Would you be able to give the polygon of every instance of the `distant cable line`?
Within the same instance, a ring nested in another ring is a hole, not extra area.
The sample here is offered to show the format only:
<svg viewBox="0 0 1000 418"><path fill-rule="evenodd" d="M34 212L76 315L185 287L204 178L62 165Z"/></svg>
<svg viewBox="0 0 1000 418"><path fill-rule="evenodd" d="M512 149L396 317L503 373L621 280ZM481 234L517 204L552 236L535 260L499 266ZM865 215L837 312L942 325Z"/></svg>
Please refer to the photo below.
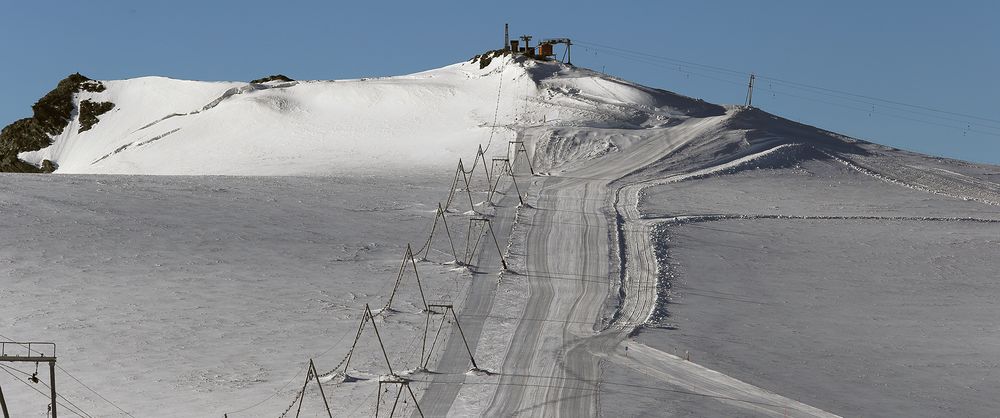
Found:
<svg viewBox="0 0 1000 418"><path fill-rule="evenodd" d="M43 396L44 398L48 399L50 395L33 386L29 383L23 380L9 370L9 368L22 373L26 373L13 367L0 364L0 369L1 369L13 377L19 382L26 385L26 386ZM78 411L61 402L56 401L57 405L70 412L78 416L85 418L93 418L91 415L87 414L77 407ZM66 398L61 395L57 395L65 400ZM49 388L46 384L45 388Z"/></svg>
<svg viewBox="0 0 1000 418"><path fill-rule="evenodd" d="M883 114L907 120L994 136L1000 136L1000 133L986 132L971 128L975 127L1000 131L1000 120L964 113L940 109L888 99L793 81L766 75L757 74L758 78L769 81L772 87L770 91L774 94L773 85L779 84L785 87L800 90L807 93L822 95L841 100L846 100L871 105L873 109L863 109L782 92L784 95L848 108L873 114ZM744 85L743 78L750 73L727 68L669 57L662 56L584 41L575 41L585 48L598 50L612 55L655 66L731 84ZM915 119L884 112L883 108L960 123L967 126L958 126L936 123L920 119Z"/></svg>
<svg viewBox="0 0 1000 418"><path fill-rule="evenodd" d="M91 392L129 417L136 418L128 412L123 409L113 402L108 399L85 384L79 379L57 364L54 366L57 368L75 381L82 386ZM0 338L6 339L10 342L20 345L23 347L28 348L25 345L18 343L14 340L4 335L0 334Z"/></svg>

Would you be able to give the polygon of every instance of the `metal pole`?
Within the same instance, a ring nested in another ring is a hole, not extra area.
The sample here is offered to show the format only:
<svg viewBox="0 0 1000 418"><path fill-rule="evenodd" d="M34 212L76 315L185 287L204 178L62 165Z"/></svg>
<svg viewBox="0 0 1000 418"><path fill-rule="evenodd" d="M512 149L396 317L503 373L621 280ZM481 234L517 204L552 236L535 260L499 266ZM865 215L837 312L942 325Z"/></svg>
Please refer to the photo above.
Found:
<svg viewBox="0 0 1000 418"><path fill-rule="evenodd" d="M389 416L390 418L393 417L401 394L402 393L403 383L399 383L400 385Z"/></svg>
<svg viewBox="0 0 1000 418"><path fill-rule="evenodd" d="M468 229L467 234L467 240L464 258L464 265L465 263L467 265L471 263L469 261L471 257L469 253L471 237L472 227L472 223L474 223L470 220Z"/></svg>
<svg viewBox="0 0 1000 418"><path fill-rule="evenodd" d="M298 418L300 414L302 407L304 399L306 389L312 373L312 369L311 367L312 363L310 359L310 367L307 371L307 375L297 401L299 403L296 414L296 418Z"/></svg>
<svg viewBox="0 0 1000 418"><path fill-rule="evenodd" d="M445 212L441 205L439 201L439 212L451 246L456 263L459 261L457 256L457 252L455 248L453 240L450 234L450 230L447 224Z"/></svg>
<svg viewBox="0 0 1000 418"><path fill-rule="evenodd" d="M487 221L487 225L489 226L490 233L492 236L499 254L503 267L504 270L508 270L508 267L503 255L502 251L499 246L497 239L494 232L493 231L492 227L491 222Z"/></svg>
<svg viewBox="0 0 1000 418"><path fill-rule="evenodd" d="M485 154L480 143L479 148L479 149L477 153L480 157L483 162L484 168L485 173L486 173L488 184L491 184L492 182L490 171L487 165L488 164L485 158Z"/></svg>
<svg viewBox="0 0 1000 418"><path fill-rule="evenodd" d="M519 203L523 206L524 204L522 196L519 190L513 170L513 169L509 161L506 164L506 165L508 172L512 179L512 182L518 195L519 201Z"/></svg>
<svg viewBox="0 0 1000 418"><path fill-rule="evenodd" d="M442 329L443 331L443 326L446 319L446 315L442 314L442 320L436 333L434 339L430 348L427 354L426 360L423 360L422 367L426 369L430 359L432 353L440 336Z"/></svg>
<svg viewBox="0 0 1000 418"><path fill-rule="evenodd" d="M391 305L394 299L395 294L397 291L402 279L405 269L406 259L407 255L412 255L410 251L410 247L408 243L407 249L407 253L404 254L395 284L385 308L391 309Z"/></svg>
<svg viewBox="0 0 1000 418"><path fill-rule="evenodd" d="M425 328L423 332L422 347L420 358L420 366L423 367L424 357L426 350L426 339L430 321L431 310L427 309L425 317L426 317Z"/></svg>
<svg viewBox="0 0 1000 418"><path fill-rule="evenodd" d="M433 238L433 237L440 214L440 202L438 212L436 212L435 218L433 222L431 231L430 232L422 258L422 261L427 261L427 259Z"/></svg>
<svg viewBox="0 0 1000 418"><path fill-rule="evenodd" d="M416 265L415 261L410 244L408 242L407 247L406 254L410 259L414 272L419 292L421 296L422 302L426 311L428 309L427 304L422 287ZM404 262L405 265L405 259Z"/></svg>
<svg viewBox="0 0 1000 418"><path fill-rule="evenodd" d="M521 150L524 154L529 166L529 170L533 177L535 174L532 162L526 147L523 142L520 142Z"/></svg>
<svg viewBox="0 0 1000 418"><path fill-rule="evenodd" d="M318 373L315 367L312 359L310 359L310 373L316 377L317 385L318 387L325 406L328 413L329 418L333 418L329 405L321 384Z"/></svg>
<svg viewBox="0 0 1000 418"><path fill-rule="evenodd" d="M344 365L344 372L346 377L347 373L348 367L361 334L366 320L367 320L367 313L370 312L367 303L366 305L364 314L363 312L362 320L359 326L357 334L351 349L348 354L347 359Z"/></svg>
<svg viewBox="0 0 1000 418"><path fill-rule="evenodd" d="M56 390L55 367L55 361L49 361L50 381L51 404L52 418L57 418L57 413Z"/></svg>
<svg viewBox="0 0 1000 418"><path fill-rule="evenodd" d="M500 176L497 175L493 177L494 180L490 187L490 190L488 194L487 202L492 205L493 203L492 199L495 193L500 181ZM495 172L495 161L491 166L491 170Z"/></svg>
<svg viewBox="0 0 1000 418"><path fill-rule="evenodd" d="M474 214L476 211L475 204L473 199L471 195L471 185L469 179L470 176L465 174L464 169L463 170L463 176L465 183L467 196L468 196L470 204L470 209Z"/></svg>
<svg viewBox="0 0 1000 418"><path fill-rule="evenodd" d="M381 396L383 384L383 382L379 381L375 411L375 417L377 418L378 416L380 403L381 401Z"/></svg>
<svg viewBox="0 0 1000 418"><path fill-rule="evenodd" d="M366 314L372 321L372 325L384 356L387 363L387 366L390 372L390 375L395 376L395 374L391 368L391 364L389 360L383 343L373 317L369 307L366 303Z"/></svg>
<svg viewBox="0 0 1000 418"><path fill-rule="evenodd" d="M503 49L508 50L509 50L510 46L509 41L509 28L508 23L505 23L504 28L504 45Z"/></svg>
<svg viewBox="0 0 1000 418"><path fill-rule="evenodd" d="M1 386L0 388L0 408L2 408L2 413L3 411L4 418L10 418L10 417L5 400L3 395L2 388Z"/></svg>
<svg viewBox="0 0 1000 418"><path fill-rule="evenodd" d="M422 412L421 408L420 408L416 398L408 384L407 385L407 389L410 393L412 399L413 399L415 407L422 418L425 416Z"/></svg>
<svg viewBox="0 0 1000 418"><path fill-rule="evenodd" d="M472 364L474 369L479 369L474 359L474 357L469 346L463 331L453 307L449 307L448 310L450 310L456 322L456 326L457 326L459 330L468 352Z"/></svg>
<svg viewBox="0 0 1000 418"><path fill-rule="evenodd" d="M478 244L486 230L486 226L482 226L476 236L476 239L469 254L467 264L472 266L472 259L475 255L478 248ZM470 231L471 231L473 223L482 224L485 220L485 223L489 221L485 219L480 220L476 219L470 219Z"/></svg>

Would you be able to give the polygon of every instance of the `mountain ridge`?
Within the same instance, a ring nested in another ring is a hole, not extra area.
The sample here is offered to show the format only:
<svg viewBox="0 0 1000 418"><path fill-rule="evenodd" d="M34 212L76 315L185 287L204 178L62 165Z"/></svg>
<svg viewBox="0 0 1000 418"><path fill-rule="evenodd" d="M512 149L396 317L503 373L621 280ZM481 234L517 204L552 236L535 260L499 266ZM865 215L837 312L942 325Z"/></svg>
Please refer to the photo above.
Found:
<svg viewBox="0 0 1000 418"><path fill-rule="evenodd" d="M528 148L548 150L536 156L549 168L573 163L574 159L593 157L636 141L684 135L674 128L692 120L716 119L715 136L683 144L676 155L663 154L663 161L737 159L745 155L739 148L780 138L782 143L807 142L851 154L867 152L857 145L870 143L780 117L755 108L719 105L660 89L644 86L588 69L523 57L486 53L466 62L401 76L323 81L294 81L280 74L248 82L200 82L153 76L122 80L94 81L81 75L69 97L72 108L61 129L46 129L47 146L36 131L31 146L18 146L8 138L0 142L0 150L7 150L2 171L16 171L97 174L230 175L328 175L449 166L480 144L489 148L494 140L529 138ZM633 138L615 144L615 134ZM13 132L20 120L3 129ZM93 83L100 88L83 88L83 83ZM491 156L503 155L496 148Z"/></svg>

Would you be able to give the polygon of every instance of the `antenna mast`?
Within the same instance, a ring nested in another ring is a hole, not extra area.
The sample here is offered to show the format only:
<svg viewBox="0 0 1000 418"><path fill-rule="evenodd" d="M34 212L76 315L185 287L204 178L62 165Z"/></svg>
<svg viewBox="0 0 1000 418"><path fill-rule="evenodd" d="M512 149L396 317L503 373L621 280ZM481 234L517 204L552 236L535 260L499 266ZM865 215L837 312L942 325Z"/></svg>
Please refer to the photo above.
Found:
<svg viewBox="0 0 1000 418"><path fill-rule="evenodd" d="M752 96L755 78L755 74L751 72L749 79L748 90L746 102L746 107L750 108L751 106L752 108Z"/></svg>
<svg viewBox="0 0 1000 418"><path fill-rule="evenodd" d="M509 26L506 22L504 28L504 44L503 48L504 50L508 50L510 49L509 36Z"/></svg>

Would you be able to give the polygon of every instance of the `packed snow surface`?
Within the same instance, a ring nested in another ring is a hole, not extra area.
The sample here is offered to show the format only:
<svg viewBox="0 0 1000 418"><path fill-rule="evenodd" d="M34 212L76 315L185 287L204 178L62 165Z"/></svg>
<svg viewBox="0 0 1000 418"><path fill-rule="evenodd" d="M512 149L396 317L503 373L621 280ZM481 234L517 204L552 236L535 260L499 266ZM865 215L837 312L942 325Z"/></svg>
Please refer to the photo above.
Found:
<svg viewBox="0 0 1000 418"><path fill-rule="evenodd" d="M1000 168L914 154L831 133L752 109L712 104L567 65L498 56L483 68L474 61L401 77L255 84L190 82L153 77L105 82L108 90L75 97L117 104L93 129L80 134L76 120L46 149L20 155L30 163L50 158L60 166L56 176L0 175L0 229L11 244L1 250L0 324L4 337L58 341L62 366L136 416L278 416L302 393L303 415L326 416L315 380L304 386L308 359L314 359L332 411L339 416L367 415L392 406L393 391L378 393L378 379L407 379L426 416L619 415L825 417L841 415L982 416L998 409L989 394L1000 389L995 338L999 290L993 282L1000 224ZM430 255L417 265L424 288L416 289L416 277L404 277L389 309L385 310L407 242ZM60 392L97 417L123 413L71 380ZM44 398L13 381L0 380L8 399L26 414L44 412ZM350 351L366 303L373 308L386 354L371 331L362 333L357 350ZM439 202L445 205L452 242L440 234L425 248ZM444 321L440 335L426 325L442 319L437 310L423 311L423 303L453 304L458 321ZM463 175L454 176L459 157L473 177L467 194ZM468 228L480 216L490 220L493 232ZM425 362L419 358L433 337L435 348ZM404 415L416 414L414 402L400 403ZM492 199L487 184L502 179Z"/></svg>

